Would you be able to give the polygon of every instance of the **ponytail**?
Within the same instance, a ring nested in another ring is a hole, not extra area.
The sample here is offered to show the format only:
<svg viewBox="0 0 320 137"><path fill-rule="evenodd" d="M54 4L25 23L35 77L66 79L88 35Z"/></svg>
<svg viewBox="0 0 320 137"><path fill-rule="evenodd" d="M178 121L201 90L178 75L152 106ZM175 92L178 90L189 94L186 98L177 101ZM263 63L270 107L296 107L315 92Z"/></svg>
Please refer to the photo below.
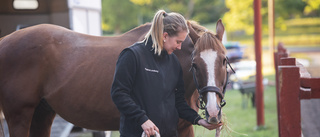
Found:
<svg viewBox="0 0 320 137"><path fill-rule="evenodd" d="M164 25L163 24L164 13L165 14L167 13L163 10L159 10L155 15L152 22L152 25L148 33L147 33L145 37L146 41L148 41L148 37L149 39L150 35L153 42L152 48L154 48L155 54L156 54L160 55L163 48L163 37L162 39Z"/></svg>

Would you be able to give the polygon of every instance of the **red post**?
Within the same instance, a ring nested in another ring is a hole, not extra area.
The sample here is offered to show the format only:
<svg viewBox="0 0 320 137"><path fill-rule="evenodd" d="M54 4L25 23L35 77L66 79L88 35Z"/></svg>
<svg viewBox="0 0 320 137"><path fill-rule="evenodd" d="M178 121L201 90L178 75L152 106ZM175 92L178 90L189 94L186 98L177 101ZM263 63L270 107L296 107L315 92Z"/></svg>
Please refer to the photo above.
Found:
<svg viewBox="0 0 320 137"><path fill-rule="evenodd" d="M261 44L262 34L262 28L261 30L262 20L260 11L261 7L261 0L254 0L254 20L255 32L254 37L255 43L255 47L256 67L256 95L255 93L256 98L255 101L256 99L257 118L257 124L258 128L264 126L265 122L264 121L264 104L263 93L262 74L262 58L261 60L262 52Z"/></svg>
<svg viewBox="0 0 320 137"><path fill-rule="evenodd" d="M282 137L296 137L301 136L301 123L300 102L299 96L300 90L300 80L299 67L295 66L279 66L279 98L279 107L282 109L279 109L279 136Z"/></svg>
<svg viewBox="0 0 320 137"><path fill-rule="evenodd" d="M305 99L316 99L320 98L320 78L312 78L307 70L298 62L297 63L295 58L283 58L288 56L286 51L280 43L278 47L278 51L274 55L275 59L277 87L278 118L279 132L279 137L302 137L301 126L301 110L300 106L301 104L300 100Z"/></svg>
<svg viewBox="0 0 320 137"><path fill-rule="evenodd" d="M282 58L281 61L281 65L286 65L291 66L289 65L294 66L296 65L296 58L291 58L287 57L289 58Z"/></svg>
<svg viewBox="0 0 320 137"><path fill-rule="evenodd" d="M275 81L276 79L276 92L277 102L277 106L278 122L278 128L280 132L281 128L280 125L280 121L279 117L280 115L279 111L280 109L279 100L279 77L278 66L281 65L280 59L284 57L288 57L288 54L285 48L284 47L283 43L279 42L277 48L277 52L274 53L275 72L276 74ZM280 133L279 131L279 135L280 137Z"/></svg>
<svg viewBox="0 0 320 137"><path fill-rule="evenodd" d="M282 130L280 128L280 124L279 120L280 122L279 115L280 117L279 109L280 111L279 102L279 79L278 68L280 57L279 52L275 52L274 55L274 62L275 72L276 88L276 93L277 109L277 116L278 120L277 118L278 124L278 130ZM280 137L280 132L278 132L278 136Z"/></svg>

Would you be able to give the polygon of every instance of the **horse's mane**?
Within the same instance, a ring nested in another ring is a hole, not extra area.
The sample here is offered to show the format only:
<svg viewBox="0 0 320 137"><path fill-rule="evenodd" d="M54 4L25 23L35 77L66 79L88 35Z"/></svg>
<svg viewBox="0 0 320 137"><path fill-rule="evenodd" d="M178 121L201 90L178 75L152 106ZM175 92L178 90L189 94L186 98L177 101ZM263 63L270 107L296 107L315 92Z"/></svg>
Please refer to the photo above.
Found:
<svg viewBox="0 0 320 137"><path fill-rule="evenodd" d="M192 20L188 20L188 21L191 25L192 27L199 36L201 36L207 29L199 24L198 22Z"/></svg>
<svg viewBox="0 0 320 137"><path fill-rule="evenodd" d="M208 49L213 49L223 51L225 54L226 49L225 48L222 44L220 40L217 38L216 34L202 26L198 23L195 21L188 21L196 33L200 36L195 45L195 47L198 51L202 51ZM215 45L219 45L220 46L215 46ZM201 45L203 46L198 46Z"/></svg>

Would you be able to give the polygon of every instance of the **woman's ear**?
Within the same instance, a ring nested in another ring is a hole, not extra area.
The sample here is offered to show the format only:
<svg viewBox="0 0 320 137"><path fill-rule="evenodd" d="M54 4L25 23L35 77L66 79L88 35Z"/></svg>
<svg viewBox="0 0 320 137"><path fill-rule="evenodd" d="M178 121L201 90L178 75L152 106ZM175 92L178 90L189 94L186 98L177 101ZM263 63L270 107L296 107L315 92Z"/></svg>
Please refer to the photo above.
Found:
<svg viewBox="0 0 320 137"><path fill-rule="evenodd" d="M169 36L167 32L164 32L163 35L163 40L166 41L168 36Z"/></svg>

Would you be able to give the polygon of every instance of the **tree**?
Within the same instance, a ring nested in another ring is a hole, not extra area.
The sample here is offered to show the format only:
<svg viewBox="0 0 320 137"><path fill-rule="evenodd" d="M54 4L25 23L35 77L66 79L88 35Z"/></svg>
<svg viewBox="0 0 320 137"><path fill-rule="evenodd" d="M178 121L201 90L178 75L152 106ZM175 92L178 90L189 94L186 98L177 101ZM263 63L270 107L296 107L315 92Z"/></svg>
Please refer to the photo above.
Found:
<svg viewBox="0 0 320 137"><path fill-rule="evenodd" d="M136 5L131 2L127 0L102 0L102 19L103 29L105 29L105 31L113 31L115 34L119 34L134 27L139 25L138 22L138 10ZM107 26L109 27L104 27Z"/></svg>
<svg viewBox="0 0 320 137"><path fill-rule="evenodd" d="M228 31L245 31L247 35L252 35L254 32L253 15L254 17L253 8L253 0L226 0L226 6L229 10L230 11L226 12L223 18L226 27ZM308 11L308 5L310 5L310 7L317 7L318 5L318 8L310 8L313 9L309 11L319 10L320 1L316 0L275 0L275 17L276 27L282 28L286 28L285 24L284 23L285 20L300 17L304 16L303 15L303 11ZM267 29L267 0L262 0L262 7L261 12L263 24L262 29L265 30Z"/></svg>
<svg viewBox="0 0 320 137"><path fill-rule="evenodd" d="M275 16L277 17L281 17L285 19L287 19L294 18L298 16L302 16L303 14L304 7L306 6L306 3L301 0L275 0Z"/></svg>
<svg viewBox="0 0 320 137"><path fill-rule="evenodd" d="M223 15L227 10L225 3L225 0L195 0L195 4L194 11L192 15L192 19L197 21L203 24L207 23L211 23L215 22L220 18L223 16Z"/></svg>
<svg viewBox="0 0 320 137"><path fill-rule="evenodd" d="M304 14L308 15L312 13L318 14L319 17L320 13L320 9L319 11L320 7L320 1L318 0L304 0L302 1L306 2L307 5L306 6L304 9Z"/></svg>
<svg viewBox="0 0 320 137"><path fill-rule="evenodd" d="M225 8L224 4L224 0L102 0L102 26L105 31L112 31L118 34L122 32L126 31L146 22L150 22L152 19L155 12L159 9L163 9L168 12L177 12L183 15L187 19L192 19L197 21L201 23L209 23L216 22L227 9Z"/></svg>
<svg viewBox="0 0 320 137"><path fill-rule="evenodd" d="M151 4L151 0L130 0L131 2L137 5L144 6L142 5L147 5Z"/></svg>
<svg viewBox="0 0 320 137"><path fill-rule="evenodd" d="M230 11L226 12L223 18L223 20L225 24L226 30L231 31L238 31L243 30L248 34L250 35L254 33L253 16L254 16L253 7L253 0L240 0L242 1L236 0L226 0L226 6L229 10Z"/></svg>

